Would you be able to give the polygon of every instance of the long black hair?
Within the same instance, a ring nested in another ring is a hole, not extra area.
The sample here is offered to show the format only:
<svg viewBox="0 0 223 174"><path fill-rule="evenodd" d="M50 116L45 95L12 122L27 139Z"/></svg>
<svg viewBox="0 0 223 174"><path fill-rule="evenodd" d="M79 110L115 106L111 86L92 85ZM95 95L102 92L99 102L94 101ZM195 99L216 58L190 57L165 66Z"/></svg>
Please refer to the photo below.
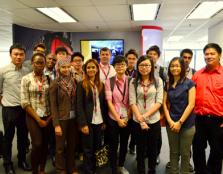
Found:
<svg viewBox="0 0 223 174"><path fill-rule="evenodd" d="M170 70L171 65L173 62L178 61L180 64L181 70L180 75L180 79L179 81L183 82L181 81L185 80L186 74L186 68L184 62L185 61L181 58L179 57L175 57L170 61L169 65L168 70L169 81L171 85L174 83L174 78Z"/></svg>

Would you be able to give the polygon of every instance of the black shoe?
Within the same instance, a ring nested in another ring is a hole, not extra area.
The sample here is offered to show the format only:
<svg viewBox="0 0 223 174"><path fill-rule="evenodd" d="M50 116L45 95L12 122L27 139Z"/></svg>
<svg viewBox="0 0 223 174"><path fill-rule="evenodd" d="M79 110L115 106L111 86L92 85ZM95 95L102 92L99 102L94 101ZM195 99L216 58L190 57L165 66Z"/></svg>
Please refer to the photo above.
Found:
<svg viewBox="0 0 223 174"><path fill-rule="evenodd" d="M15 174L15 173L14 169L12 165L7 165L9 166L5 166L5 174Z"/></svg>
<svg viewBox="0 0 223 174"><path fill-rule="evenodd" d="M158 165L160 162L160 158L158 154L156 161L156 165Z"/></svg>
<svg viewBox="0 0 223 174"><path fill-rule="evenodd" d="M24 170L25 171L31 171L32 169L27 162L28 161L21 161L19 162L18 163L18 167Z"/></svg>

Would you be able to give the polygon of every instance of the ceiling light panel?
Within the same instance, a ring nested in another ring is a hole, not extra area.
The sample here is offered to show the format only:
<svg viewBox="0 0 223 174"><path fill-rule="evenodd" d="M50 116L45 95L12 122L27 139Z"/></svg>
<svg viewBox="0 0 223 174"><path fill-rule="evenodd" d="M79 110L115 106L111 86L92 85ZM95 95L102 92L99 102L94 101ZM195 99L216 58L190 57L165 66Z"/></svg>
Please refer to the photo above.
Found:
<svg viewBox="0 0 223 174"><path fill-rule="evenodd" d="M61 8L55 7L52 7L48 8L36 8L37 10L51 18L59 23L68 23L77 22L77 20L76 20L63 10Z"/></svg>
<svg viewBox="0 0 223 174"><path fill-rule="evenodd" d="M221 10L223 9L223 1L205 1L207 2L203 2L199 4L191 14L190 13L188 17L186 18L188 19L206 19L210 18L215 14Z"/></svg>
<svg viewBox="0 0 223 174"><path fill-rule="evenodd" d="M157 12L159 8L159 4L157 3L153 3L155 4L133 4L132 6L132 10L133 20L136 21L155 20L157 13Z"/></svg>

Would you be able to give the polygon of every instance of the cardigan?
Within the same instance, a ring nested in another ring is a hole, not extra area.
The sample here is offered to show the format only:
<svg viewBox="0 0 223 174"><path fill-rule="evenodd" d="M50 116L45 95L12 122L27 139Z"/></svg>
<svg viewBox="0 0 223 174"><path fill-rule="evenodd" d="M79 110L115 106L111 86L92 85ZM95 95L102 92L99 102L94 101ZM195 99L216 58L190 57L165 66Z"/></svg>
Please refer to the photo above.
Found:
<svg viewBox="0 0 223 174"><path fill-rule="evenodd" d="M67 92L60 88L58 84L58 79L52 81L50 87L50 100L51 112L53 119L53 124L54 126L59 125L59 120L65 120L70 119L70 111L75 109L76 102L75 97L71 98L68 96ZM71 101L72 100L74 101Z"/></svg>

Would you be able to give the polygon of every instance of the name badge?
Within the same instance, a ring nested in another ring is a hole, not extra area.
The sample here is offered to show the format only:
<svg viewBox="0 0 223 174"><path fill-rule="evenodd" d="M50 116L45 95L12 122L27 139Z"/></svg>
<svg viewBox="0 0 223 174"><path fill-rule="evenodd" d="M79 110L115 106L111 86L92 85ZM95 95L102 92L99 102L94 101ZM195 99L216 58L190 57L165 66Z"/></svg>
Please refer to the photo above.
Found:
<svg viewBox="0 0 223 174"><path fill-rule="evenodd" d="M120 113L121 119L124 119L128 117L127 113L127 109L125 107L121 107L120 109Z"/></svg>
<svg viewBox="0 0 223 174"><path fill-rule="evenodd" d="M44 117L45 111L45 110L39 108L38 107L36 112L38 116L39 114L39 117Z"/></svg>
<svg viewBox="0 0 223 174"><path fill-rule="evenodd" d="M71 120L73 118L75 118L75 113L73 109L71 112L70 110L70 116Z"/></svg>

